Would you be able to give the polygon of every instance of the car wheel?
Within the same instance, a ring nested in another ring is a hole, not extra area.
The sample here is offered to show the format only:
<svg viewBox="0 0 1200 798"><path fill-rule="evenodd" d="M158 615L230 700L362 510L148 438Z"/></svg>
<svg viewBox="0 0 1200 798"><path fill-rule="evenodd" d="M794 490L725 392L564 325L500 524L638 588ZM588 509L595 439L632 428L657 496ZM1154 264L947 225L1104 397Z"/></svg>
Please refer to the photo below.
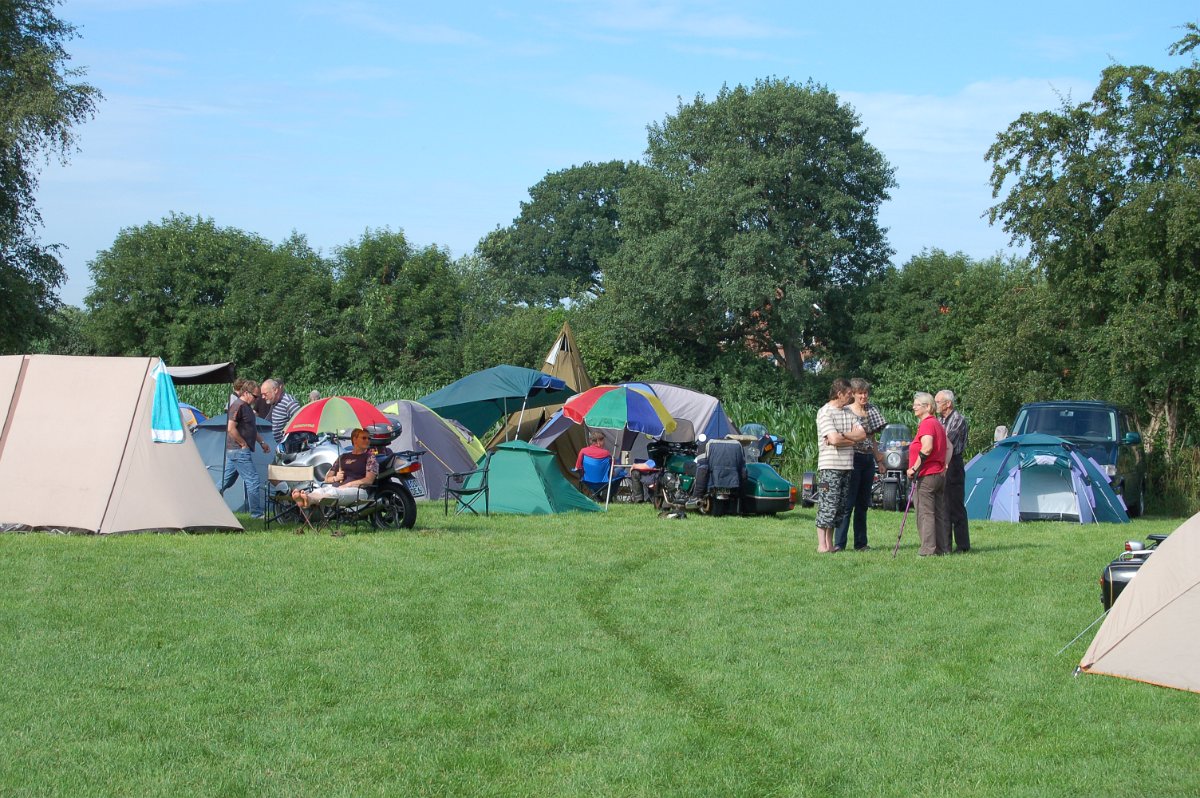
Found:
<svg viewBox="0 0 1200 798"><path fill-rule="evenodd" d="M1134 518L1142 516L1144 512L1144 493L1140 490L1135 501L1130 502L1127 507L1127 513L1130 518Z"/></svg>

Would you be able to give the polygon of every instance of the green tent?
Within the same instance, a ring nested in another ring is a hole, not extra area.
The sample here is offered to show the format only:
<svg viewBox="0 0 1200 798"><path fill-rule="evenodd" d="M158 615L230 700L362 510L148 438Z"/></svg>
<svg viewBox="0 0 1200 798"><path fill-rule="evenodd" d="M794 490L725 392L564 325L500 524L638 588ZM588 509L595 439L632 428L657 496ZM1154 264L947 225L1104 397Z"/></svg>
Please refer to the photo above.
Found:
<svg viewBox="0 0 1200 798"><path fill-rule="evenodd" d="M471 374L435 392L417 400L443 417L456 420L478 437L484 437L494 424L510 414L564 402L576 393L564 381L536 370L508 365L500 365Z"/></svg>
<svg viewBox="0 0 1200 798"><path fill-rule="evenodd" d="M520 441L501 443L489 454L484 462L488 472L490 513L553 514L571 511L594 512L602 510L600 506L585 496L561 474L554 455L549 450ZM478 473L467 480L465 488L477 487L481 482L483 474Z"/></svg>
<svg viewBox="0 0 1200 798"><path fill-rule="evenodd" d="M971 519L1015 522L1037 520L1056 520L1089 523L1099 522L1128 523L1129 519L1122 499L1115 494L1099 465L1067 440L1043 434L1033 433L1006 438L996 443L994 448L973 458L966 466L965 481L967 516Z"/></svg>

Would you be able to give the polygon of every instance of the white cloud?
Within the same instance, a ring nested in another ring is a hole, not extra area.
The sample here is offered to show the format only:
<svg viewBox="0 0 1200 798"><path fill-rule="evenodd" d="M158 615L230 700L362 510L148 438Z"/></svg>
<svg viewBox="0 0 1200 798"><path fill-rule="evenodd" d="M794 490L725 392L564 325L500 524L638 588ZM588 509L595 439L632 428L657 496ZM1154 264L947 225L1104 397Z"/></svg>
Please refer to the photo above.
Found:
<svg viewBox="0 0 1200 798"><path fill-rule="evenodd" d="M325 84L385 80L395 77L400 74L397 70L385 67L361 66L343 66L319 71L315 73L313 77L316 82Z"/></svg>
<svg viewBox="0 0 1200 798"><path fill-rule="evenodd" d="M410 44L452 46L478 46L486 41L483 37L454 26L437 23L431 24L414 21L412 12L404 9L395 9L362 2L337 2L310 7L310 13L333 17L350 26Z"/></svg>
<svg viewBox="0 0 1200 798"><path fill-rule="evenodd" d="M927 246L962 251L973 257L986 257L1008 248L1008 236L998 227L990 227L983 215L994 202L989 181L992 166L983 157L997 135L1024 112L1057 108L1063 96L1086 98L1093 87L1071 79L1024 79L972 83L951 96L845 92L838 95L857 110L867 131L867 140L881 151L895 169L898 184L881 213L882 221L891 228L891 239L900 264Z"/></svg>
<svg viewBox="0 0 1200 798"><path fill-rule="evenodd" d="M714 9L711 4L700 2L674 2L670 0L609 0L605 2L590 1L583 4L586 19L590 25L614 31L665 34L675 36L694 36L717 39L762 39L793 35L785 29L766 21L757 21L743 14Z"/></svg>

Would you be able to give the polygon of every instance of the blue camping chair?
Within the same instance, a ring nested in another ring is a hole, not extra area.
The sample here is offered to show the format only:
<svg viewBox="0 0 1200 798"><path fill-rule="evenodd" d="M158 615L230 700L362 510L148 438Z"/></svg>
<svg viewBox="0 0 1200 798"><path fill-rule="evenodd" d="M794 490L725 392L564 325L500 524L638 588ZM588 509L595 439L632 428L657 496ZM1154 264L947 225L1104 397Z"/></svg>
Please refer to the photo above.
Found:
<svg viewBox="0 0 1200 798"><path fill-rule="evenodd" d="M582 462L582 469L581 484L588 495L595 500L604 501L609 492L610 479L611 457L597 458L584 455ZM628 473L623 467L613 471L611 477L611 494L616 495L619 485Z"/></svg>

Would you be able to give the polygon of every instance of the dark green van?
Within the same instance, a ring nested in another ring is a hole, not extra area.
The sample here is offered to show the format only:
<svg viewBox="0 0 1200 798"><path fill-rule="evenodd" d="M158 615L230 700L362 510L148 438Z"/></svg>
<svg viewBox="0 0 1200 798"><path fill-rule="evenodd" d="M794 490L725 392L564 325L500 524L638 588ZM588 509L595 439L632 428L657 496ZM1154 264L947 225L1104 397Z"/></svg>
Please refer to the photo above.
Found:
<svg viewBox="0 0 1200 798"><path fill-rule="evenodd" d="M1094 460L1109 478L1114 491L1123 497L1130 518L1141 515L1145 506L1145 457L1140 434L1133 428L1132 419L1127 412L1110 403L1095 401L1064 401L1031 402L1020 407L1010 432L1004 427L997 427L997 440L1012 435L1039 433L1060 437L1074 444L1080 451Z"/></svg>

